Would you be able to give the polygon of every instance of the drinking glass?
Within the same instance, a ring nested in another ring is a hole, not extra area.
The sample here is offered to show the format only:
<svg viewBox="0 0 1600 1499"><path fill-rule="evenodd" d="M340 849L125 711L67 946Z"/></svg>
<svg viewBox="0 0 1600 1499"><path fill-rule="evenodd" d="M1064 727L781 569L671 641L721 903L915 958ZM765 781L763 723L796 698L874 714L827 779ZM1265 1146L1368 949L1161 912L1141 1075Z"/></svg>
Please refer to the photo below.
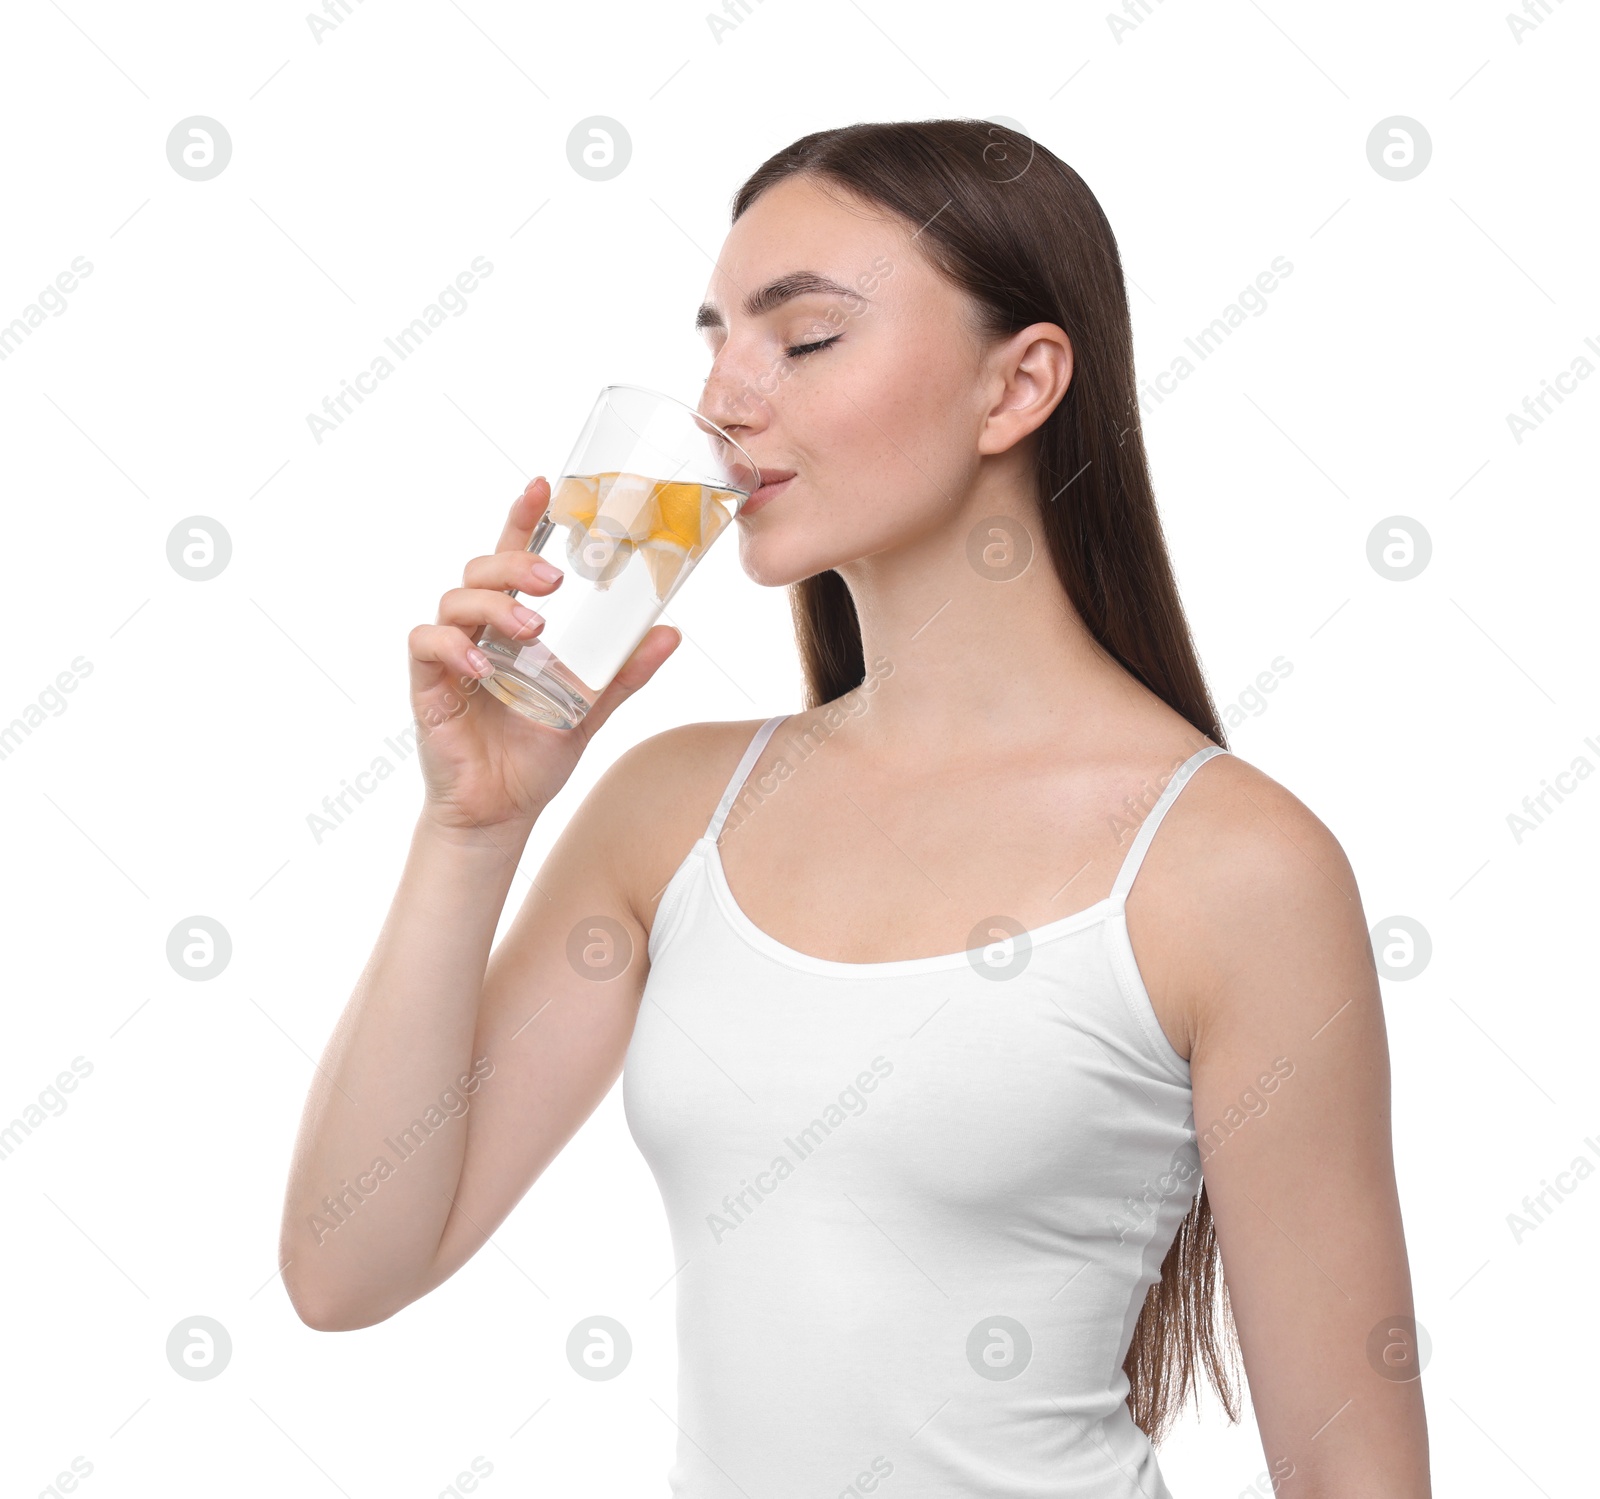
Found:
<svg viewBox="0 0 1600 1499"><path fill-rule="evenodd" d="M683 402L632 384L603 388L528 542L528 550L542 554L551 536L563 536L566 579L551 593L525 599L546 621L537 637L518 642L491 625L477 642L497 669L481 683L511 709L556 728L576 727L760 482L758 467L730 436Z"/></svg>

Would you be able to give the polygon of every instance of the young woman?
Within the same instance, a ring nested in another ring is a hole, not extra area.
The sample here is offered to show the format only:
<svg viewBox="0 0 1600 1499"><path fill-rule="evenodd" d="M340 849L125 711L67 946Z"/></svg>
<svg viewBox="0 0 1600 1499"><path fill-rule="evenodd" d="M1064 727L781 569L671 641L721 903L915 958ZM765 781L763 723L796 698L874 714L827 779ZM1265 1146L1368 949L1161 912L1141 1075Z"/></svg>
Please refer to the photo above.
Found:
<svg viewBox="0 0 1600 1499"><path fill-rule="evenodd" d="M955 120L825 130L778 153L744 184L699 317L712 360L700 407L758 461L765 482L737 520L742 568L762 586L790 586L808 691L803 710L762 721L693 724L648 738L612 763L560 835L504 941L489 951L528 834L604 721L676 648L677 632L657 626L579 729L564 733L521 719L476 687L481 629L538 630L505 590L541 595L557 585L524 546L550 492L541 477L514 503L495 552L475 559L408 644L426 796L392 912L313 1082L287 1193L284 1282L303 1321L329 1331L381 1322L449 1277L476 1252L623 1073L627 1118L663 1192L676 1250L680 1373L675 1493L694 1499L757 1493L1164 1497L1154 1447L1203 1367L1236 1420L1229 1366L1234 1319L1269 1468L1263 1492L1419 1499L1430 1492L1409 1275L1391 1153L1386 1035L1367 929L1349 862L1328 830L1290 793L1228 751L1177 598L1141 445L1126 294L1112 230L1082 179L1044 148L1005 128ZM474 1095L377 1192L339 1195L387 1136L456 1088Z"/></svg>

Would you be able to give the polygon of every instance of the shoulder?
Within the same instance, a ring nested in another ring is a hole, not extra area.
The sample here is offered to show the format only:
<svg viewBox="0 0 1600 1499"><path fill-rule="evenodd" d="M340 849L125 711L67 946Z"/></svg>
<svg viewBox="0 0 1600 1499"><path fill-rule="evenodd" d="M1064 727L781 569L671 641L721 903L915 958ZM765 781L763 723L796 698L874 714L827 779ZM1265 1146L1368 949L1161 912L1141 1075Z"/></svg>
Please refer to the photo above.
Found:
<svg viewBox="0 0 1600 1499"><path fill-rule="evenodd" d="M605 773L619 799L635 799L655 807L658 816L667 816L676 808L690 821L700 812L698 837L739 760L765 719L732 721L704 721L678 725L642 739L620 754Z"/></svg>
<svg viewBox="0 0 1600 1499"><path fill-rule="evenodd" d="M1189 1040L1223 1019L1223 1008L1276 1002L1289 1005L1309 974L1340 972L1354 982L1372 968L1366 926L1353 869L1334 833L1297 796L1250 763L1231 753L1212 757L1191 775L1162 823L1128 899L1130 934L1139 946L1141 967L1183 1018Z"/></svg>
<svg viewBox="0 0 1600 1499"><path fill-rule="evenodd" d="M614 876L642 925L648 930L662 890L710 821L720 797L745 750L765 719L730 721L703 721L679 725L649 736L628 747L607 768L593 790L599 818L608 830L607 843L615 852Z"/></svg>
<svg viewBox="0 0 1600 1499"><path fill-rule="evenodd" d="M1234 753L1215 756L1194 772L1173 809L1173 842L1182 841L1190 858L1202 862L1205 889L1218 889L1231 904L1335 899L1342 908L1355 899L1354 877L1348 859L1334 834L1304 802L1274 779Z"/></svg>

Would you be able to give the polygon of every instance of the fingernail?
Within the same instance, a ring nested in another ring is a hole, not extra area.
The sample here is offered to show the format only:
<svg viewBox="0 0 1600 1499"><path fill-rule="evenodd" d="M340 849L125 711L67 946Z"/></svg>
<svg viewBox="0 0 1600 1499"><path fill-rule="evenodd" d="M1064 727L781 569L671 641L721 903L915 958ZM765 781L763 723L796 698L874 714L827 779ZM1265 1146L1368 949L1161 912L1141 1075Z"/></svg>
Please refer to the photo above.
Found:
<svg viewBox="0 0 1600 1499"><path fill-rule="evenodd" d="M494 670L493 664L484 652L475 648L470 648L467 654L469 663L478 676L482 677L492 674Z"/></svg>
<svg viewBox="0 0 1600 1499"><path fill-rule="evenodd" d="M511 613L522 624L528 626L544 623L544 618L541 614L522 605L513 603Z"/></svg>
<svg viewBox="0 0 1600 1499"><path fill-rule="evenodd" d="M547 582L558 582L564 575L561 570L554 565L540 558L534 558L532 565L532 570L537 578Z"/></svg>

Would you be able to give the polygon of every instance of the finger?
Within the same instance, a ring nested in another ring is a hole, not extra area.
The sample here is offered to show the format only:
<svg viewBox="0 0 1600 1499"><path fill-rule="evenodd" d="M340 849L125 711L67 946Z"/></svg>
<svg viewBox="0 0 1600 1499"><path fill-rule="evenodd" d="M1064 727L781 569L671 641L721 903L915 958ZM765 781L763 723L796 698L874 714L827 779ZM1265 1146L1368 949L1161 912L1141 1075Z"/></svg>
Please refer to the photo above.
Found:
<svg viewBox="0 0 1600 1499"><path fill-rule="evenodd" d="M523 605L506 593L490 589L463 589L450 590L441 598L438 621L439 625L456 626L469 637L468 644L475 644L490 625L514 640L525 643L543 628L543 617L535 610Z"/></svg>
<svg viewBox="0 0 1600 1499"><path fill-rule="evenodd" d="M597 731L616 708L648 681L682 641L682 632L671 626L657 625L649 631L580 722L586 737Z"/></svg>
<svg viewBox="0 0 1600 1499"><path fill-rule="evenodd" d="M550 496L550 487L544 476L536 476L512 505L504 528L495 549L500 552L525 550L537 523L544 513Z"/></svg>
<svg viewBox="0 0 1600 1499"><path fill-rule="evenodd" d="M422 689L437 685L443 674L459 678L476 679L489 675L494 667L481 668L473 656L482 656L469 636L459 629L444 625L422 625L413 628L408 637L413 686Z"/></svg>
<svg viewBox="0 0 1600 1499"><path fill-rule="evenodd" d="M463 570L463 585L469 588L495 589L503 591L513 588L528 593L547 594L560 584L565 575L561 569L536 553L510 550L471 559Z"/></svg>

